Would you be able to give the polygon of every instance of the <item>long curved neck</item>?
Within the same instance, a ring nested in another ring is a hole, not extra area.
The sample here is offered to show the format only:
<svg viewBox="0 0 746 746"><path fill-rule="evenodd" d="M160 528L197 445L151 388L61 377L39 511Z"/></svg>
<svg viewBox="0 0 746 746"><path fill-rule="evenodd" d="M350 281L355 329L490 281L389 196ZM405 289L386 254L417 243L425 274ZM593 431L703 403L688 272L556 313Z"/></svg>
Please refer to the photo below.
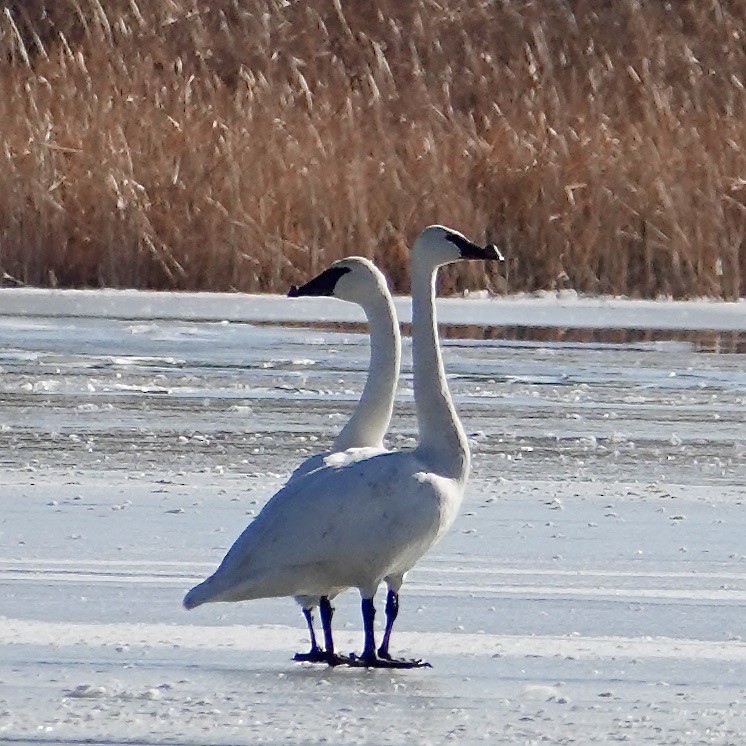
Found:
<svg viewBox="0 0 746 746"><path fill-rule="evenodd" d="M388 292L383 291L364 307L369 326L371 351L368 376L359 402L351 418L334 441L333 450L339 451L355 447L373 447L382 446L384 436L389 427L399 374L401 351L400 333L392 300Z"/></svg>
<svg viewBox="0 0 746 746"><path fill-rule="evenodd" d="M435 278L437 269L417 259L417 254L412 255L412 336L414 393L419 433L417 455L433 472L465 483L468 477L470 465L470 456L466 437L454 407L446 379L440 351L435 314Z"/></svg>

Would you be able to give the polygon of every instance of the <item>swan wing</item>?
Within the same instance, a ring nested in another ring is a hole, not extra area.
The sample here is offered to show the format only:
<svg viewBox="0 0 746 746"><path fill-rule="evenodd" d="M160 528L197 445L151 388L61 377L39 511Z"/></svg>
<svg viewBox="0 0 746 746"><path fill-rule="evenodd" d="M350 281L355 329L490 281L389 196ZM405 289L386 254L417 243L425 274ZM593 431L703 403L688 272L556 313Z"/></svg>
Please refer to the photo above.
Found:
<svg viewBox="0 0 746 746"><path fill-rule="evenodd" d="M325 459L330 453L319 453L310 457L300 464L292 473L286 482L289 483L314 471L319 468L323 468Z"/></svg>
<svg viewBox="0 0 746 746"><path fill-rule="evenodd" d="M321 594L328 587L374 586L389 573L408 570L443 532L443 521L451 521L449 482L423 472L421 463L409 453L385 452L363 460L352 460L339 467L326 467L289 482L276 494L236 541L213 576L189 593L184 603L189 606L209 601L234 600L272 596Z"/></svg>

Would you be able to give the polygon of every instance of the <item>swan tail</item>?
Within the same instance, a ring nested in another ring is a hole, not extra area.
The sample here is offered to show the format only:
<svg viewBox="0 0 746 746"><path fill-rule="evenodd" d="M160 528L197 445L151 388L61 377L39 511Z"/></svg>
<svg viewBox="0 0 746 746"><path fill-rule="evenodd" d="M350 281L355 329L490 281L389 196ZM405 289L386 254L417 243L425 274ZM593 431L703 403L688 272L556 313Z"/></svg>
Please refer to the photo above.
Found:
<svg viewBox="0 0 746 746"><path fill-rule="evenodd" d="M217 588L213 576L194 587L186 594L183 600L183 605L185 609L190 610L207 603L219 600L217 597L220 593L221 589Z"/></svg>
<svg viewBox="0 0 746 746"><path fill-rule="evenodd" d="M256 578L248 577L237 578L235 573L227 572L222 566L212 575L191 589L185 596L183 600L183 605L186 609L190 610L207 603L240 601L274 595L261 583L257 584Z"/></svg>

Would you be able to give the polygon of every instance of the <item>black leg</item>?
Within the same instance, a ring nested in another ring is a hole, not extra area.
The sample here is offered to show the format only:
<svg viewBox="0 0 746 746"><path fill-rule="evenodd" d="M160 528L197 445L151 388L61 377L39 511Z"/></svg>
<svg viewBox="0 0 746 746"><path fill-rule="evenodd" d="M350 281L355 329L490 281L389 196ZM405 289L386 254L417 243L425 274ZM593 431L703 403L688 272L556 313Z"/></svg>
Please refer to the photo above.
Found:
<svg viewBox="0 0 746 746"><path fill-rule="evenodd" d="M315 651L319 650L316 639L313 621L313 614L312 609L304 608L303 613L307 623L311 644L311 650Z"/></svg>
<svg viewBox="0 0 746 746"><path fill-rule="evenodd" d="M334 647L332 635L332 630L331 626L334 610L327 596L320 599L320 614L321 618L326 650L333 655L334 651Z"/></svg>
<svg viewBox="0 0 746 746"><path fill-rule="evenodd" d="M389 589L387 596L385 609L386 617L386 625L383 638L382 643L378 650L378 654L381 658L390 659L389 646L391 634L394 622L398 615L399 608L398 593Z"/></svg>
<svg viewBox="0 0 746 746"><path fill-rule="evenodd" d="M388 639L385 635L382 645L382 650L386 644L385 657L375 650L374 624L375 612L373 599L362 598L362 612L365 637L364 649L361 657L352 656L350 664L356 666L383 668L407 668L430 667L430 663L420 660L408 660L394 659L388 656ZM398 613L398 598L391 600L391 607L387 598L387 632L390 633L390 628L396 615L394 608Z"/></svg>
<svg viewBox="0 0 746 746"><path fill-rule="evenodd" d="M315 633L313 621L313 611L309 608L303 608L303 612L308 628L311 643L311 647L308 653L296 653L294 657L294 661L305 662L312 662L327 663L327 658L326 653L318 646Z"/></svg>
<svg viewBox="0 0 746 746"><path fill-rule="evenodd" d="M328 597L323 596L320 600L320 613L326 650L324 656L324 660L328 665L333 666L348 662L346 658L335 654L334 647L331 624L334 610Z"/></svg>
<svg viewBox="0 0 746 746"><path fill-rule="evenodd" d="M364 642L364 649L362 655L362 660L372 660L376 658L376 653L374 629L375 609L373 599L367 599L363 598L361 604L365 637Z"/></svg>

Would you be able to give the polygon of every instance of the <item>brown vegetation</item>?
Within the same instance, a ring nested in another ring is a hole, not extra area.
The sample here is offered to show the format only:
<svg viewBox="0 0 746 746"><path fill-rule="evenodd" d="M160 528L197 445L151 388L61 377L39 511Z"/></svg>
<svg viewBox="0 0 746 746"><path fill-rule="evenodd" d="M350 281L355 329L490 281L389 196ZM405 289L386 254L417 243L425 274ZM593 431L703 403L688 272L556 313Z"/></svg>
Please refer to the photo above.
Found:
<svg viewBox="0 0 746 746"><path fill-rule="evenodd" d="M571 286L590 293L746 296L746 82L745 5L742 0L389 0L356 3L326 0L4 0L0 25L0 270L28 284L259 291L280 291L344 254L365 254L387 271L396 290L407 291L406 248L423 226L438 221L503 245L510 260L500 276L491 269L486 283L497 291ZM448 276L451 288L482 281L473 267Z"/></svg>

